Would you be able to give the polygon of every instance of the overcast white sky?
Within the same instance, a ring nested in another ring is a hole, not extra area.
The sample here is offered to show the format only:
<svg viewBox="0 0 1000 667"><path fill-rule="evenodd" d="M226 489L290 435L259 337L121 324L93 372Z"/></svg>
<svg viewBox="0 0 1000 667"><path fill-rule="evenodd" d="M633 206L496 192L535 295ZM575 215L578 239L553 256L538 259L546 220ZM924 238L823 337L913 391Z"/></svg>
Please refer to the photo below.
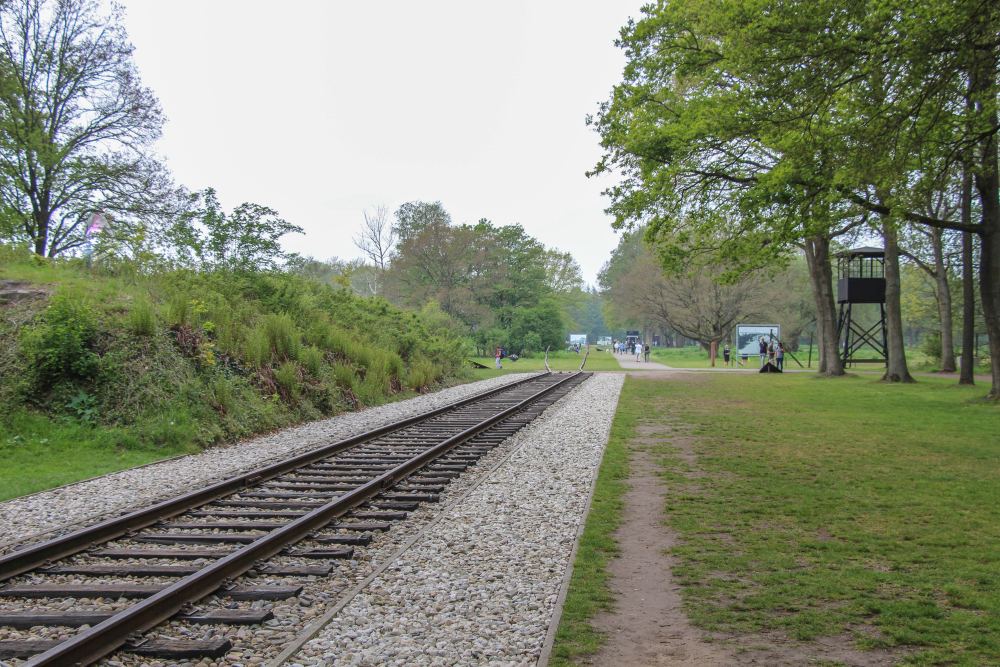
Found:
<svg viewBox="0 0 1000 667"><path fill-rule="evenodd" d="M609 184L584 177L600 155L597 135L583 122L620 77L624 59L612 42L628 16L636 16L643 0L506 2L412 1L352 2L292 0L280 3L239 0L125 0L126 24L144 82L157 93L168 119L159 148L179 182L194 190L213 185L227 208L247 200L270 205L307 234L285 238L286 248L319 258L358 256L350 238L358 231L363 209L385 203L392 211L408 200L441 201L456 222L473 222L484 216L499 224L519 223L545 244L573 252L590 284L616 242L600 191Z"/></svg>

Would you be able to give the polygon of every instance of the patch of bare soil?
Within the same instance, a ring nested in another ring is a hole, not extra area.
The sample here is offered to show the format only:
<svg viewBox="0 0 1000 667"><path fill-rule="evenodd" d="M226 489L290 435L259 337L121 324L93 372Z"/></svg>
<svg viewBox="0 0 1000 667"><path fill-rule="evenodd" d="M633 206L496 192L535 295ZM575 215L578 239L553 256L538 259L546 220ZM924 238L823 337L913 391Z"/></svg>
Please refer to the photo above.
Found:
<svg viewBox="0 0 1000 667"><path fill-rule="evenodd" d="M723 648L706 642L704 633L694 628L683 613L679 586L672 582L671 568L675 561L666 553L676 542L676 536L662 524L662 514L665 501L663 488L653 456L648 451L636 450L632 453L630 489L626 494L623 521L615 535L621 550L620 556L610 563L611 587L616 597L616 610L598 615L593 622L594 626L607 634L608 639L600 652L591 659L591 664L620 666L663 665L705 666L737 664L735 658Z"/></svg>

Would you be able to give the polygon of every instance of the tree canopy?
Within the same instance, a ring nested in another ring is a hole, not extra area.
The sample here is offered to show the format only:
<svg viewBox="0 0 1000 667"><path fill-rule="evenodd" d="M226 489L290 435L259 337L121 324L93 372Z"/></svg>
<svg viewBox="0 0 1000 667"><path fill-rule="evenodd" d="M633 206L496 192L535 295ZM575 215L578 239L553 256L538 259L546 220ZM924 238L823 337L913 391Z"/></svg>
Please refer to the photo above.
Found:
<svg viewBox="0 0 1000 667"><path fill-rule="evenodd" d="M143 220L159 217L172 203L170 179L151 151L151 144L160 134L163 118L157 98L142 83L132 61L133 48L126 36L119 7L105 13L97 0L14 0L0 3L0 207L7 231L13 238L28 243L38 255L53 257L84 244L87 219L98 210L115 219L114 228L121 232Z"/></svg>

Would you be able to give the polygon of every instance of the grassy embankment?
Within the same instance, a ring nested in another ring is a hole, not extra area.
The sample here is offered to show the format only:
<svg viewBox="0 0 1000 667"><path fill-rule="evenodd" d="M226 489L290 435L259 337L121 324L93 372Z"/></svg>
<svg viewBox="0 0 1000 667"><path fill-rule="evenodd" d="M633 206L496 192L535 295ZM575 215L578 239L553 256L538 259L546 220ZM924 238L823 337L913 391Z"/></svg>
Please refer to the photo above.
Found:
<svg viewBox="0 0 1000 667"><path fill-rule="evenodd" d="M806 653L823 654L821 643L892 651L902 664L993 664L1000 653L1000 472L1000 408L979 401L984 389L959 387L947 380L929 379L914 385L884 385L863 377L821 379L802 375L772 376L713 374L681 376L670 380L628 378L615 428L622 429L639 413L647 423L664 425L659 453L668 499L663 518L682 540L673 553L681 562L673 574L683 590L687 614L698 627L733 636L737 647L801 642ZM556 655L571 656L594 650L593 637L574 630L607 593L596 575L597 586L574 578ZM692 465L670 444L670 431L679 428L694 435ZM581 550L576 568L601 571L603 555ZM602 521L588 522L585 540L604 536Z"/></svg>
<svg viewBox="0 0 1000 667"><path fill-rule="evenodd" d="M336 413L411 395L463 374L461 342L412 313L403 312L378 299L362 299L343 289L284 274L235 274L170 271L150 276L90 271L77 262L38 262L0 248L0 279L26 282L37 296L0 306L0 401L6 408L0 416L0 499L4 499Z"/></svg>
<svg viewBox="0 0 1000 667"><path fill-rule="evenodd" d="M473 360L490 368L484 369L474 369L473 374L477 379L481 379L511 373L544 371L544 352L530 357L522 357L515 361L504 359L502 363L504 369L498 370L494 368L495 358L479 357L474 357ZM584 358L584 353L578 354L568 351L549 352L549 365L553 371L577 371ZM621 369L613 354L606 351L599 353L593 348L584 367L584 371L620 371Z"/></svg>

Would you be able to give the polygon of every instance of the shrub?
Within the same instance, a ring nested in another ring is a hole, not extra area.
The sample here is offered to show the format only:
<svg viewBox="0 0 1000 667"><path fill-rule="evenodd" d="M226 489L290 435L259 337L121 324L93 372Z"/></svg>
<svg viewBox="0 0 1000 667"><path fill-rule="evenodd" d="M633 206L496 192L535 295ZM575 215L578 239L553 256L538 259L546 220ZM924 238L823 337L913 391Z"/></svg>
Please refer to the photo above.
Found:
<svg viewBox="0 0 1000 667"><path fill-rule="evenodd" d="M271 346L266 332L262 328L257 327L250 329L242 346L242 354L244 361L248 364L259 369L271 361Z"/></svg>
<svg viewBox="0 0 1000 667"><path fill-rule="evenodd" d="M233 387L229 379L224 376L219 376L210 381L209 385L210 395L210 400L214 407L221 413L226 414L233 411L236 402Z"/></svg>
<svg viewBox="0 0 1000 667"><path fill-rule="evenodd" d="M307 346L302 348L299 357L304 368L314 377L319 377L322 371L324 364L324 356L322 351L316 347L312 346Z"/></svg>
<svg viewBox="0 0 1000 667"><path fill-rule="evenodd" d="M97 318L90 306L78 298L65 294L58 294L53 297L40 322L26 329L22 335L22 346L35 375L36 381L40 389L47 389L62 381L88 381L93 379L98 372L100 359L92 348L97 334Z"/></svg>
<svg viewBox="0 0 1000 667"><path fill-rule="evenodd" d="M346 390L353 391L357 380L355 369L348 364L340 362L335 362L332 367L334 380L337 386Z"/></svg>
<svg viewBox="0 0 1000 667"><path fill-rule="evenodd" d="M190 303L186 294L182 292L174 292L167 302L167 321L170 326L175 326L188 324Z"/></svg>
<svg viewBox="0 0 1000 667"><path fill-rule="evenodd" d="M414 360L407 374L406 384L415 390L420 391L424 390L438 380L441 375L441 370L432 362L422 357Z"/></svg>
<svg viewBox="0 0 1000 667"><path fill-rule="evenodd" d="M275 381L285 397L290 398L297 397L298 393L299 375L299 367L295 362L287 361L281 364L274 372Z"/></svg>
<svg viewBox="0 0 1000 667"><path fill-rule="evenodd" d="M136 336L150 337L155 334L157 323L153 305L147 299L137 299L132 305L128 313L127 320L128 329Z"/></svg>
<svg viewBox="0 0 1000 667"><path fill-rule="evenodd" d="M931 332L925 336L921 346L921 350L928 358L931 363L936 363L940 361L942 353L942 344L941 337L939 332Z"/></svg>
<svg viewBox="0 0 1000 667"><path fill-rule="evenodd" d="M292 318L286 313L271 313L265 316L262 325L274 354L279 358L289 360L298 359L301 346L301 335Z"/></svg>

